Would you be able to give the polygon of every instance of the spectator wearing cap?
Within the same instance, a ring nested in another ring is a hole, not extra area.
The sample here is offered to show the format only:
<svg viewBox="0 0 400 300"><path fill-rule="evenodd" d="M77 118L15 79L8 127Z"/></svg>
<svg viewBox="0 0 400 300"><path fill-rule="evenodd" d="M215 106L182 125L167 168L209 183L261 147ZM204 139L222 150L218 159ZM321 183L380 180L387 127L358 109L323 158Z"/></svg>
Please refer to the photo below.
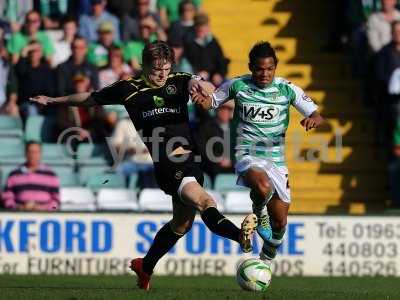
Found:
<svg viewBox="0 0 400 300"><path fill-rule="evenodd" d="M197 138L200 150L204 159L203 164L204 168L210 176L213 181L218 173L229 173L233 172L233 164L231 160L230 139L230 120L232 119L234 106L233 101L228 101L217 110L215 117L208 120L198 128L197 134Z"/></svg>
<svg viewBox="0 0 400 300"><path fill-rule="evenodd" d="M179 13L180 19L172 23L169 30L168 39L176 41L179 40L183 43L183 42L191 39L194 35L194 19L197 12L197 8L192 0L182 0L179 5Z"/></svg>
<svg viewBox="0 0 400 300"><path fill-rule="evenodd" d="M74 39L77 34L77 24L75 19L68 17L63 20L62 28L63 30L63 37L55 42L54 45L56 51L55 52L53 60L53 68L64 62L70 57L71 53L71 46Z"/></svg>
<svg viewBox="0 0 400 300"><path fill-rule="evenodd" d="M139 31L140 35L139 39L126 43L124 50L124 54L125 60L129 62L134 72L141 69L141 65L142 51L147 43L152 42L156 40L165 40L166 36L163 32L158 30L154 23L149 19L142 19L139 23Z"/></svg>
<svg viewBox="0 0 400 300"><path fill-rule="evenodd" d="M384 46L388 44L391 40L391 24L392 22L400 20L400 11L396 9L396 0L381 0L382 6L382 11L373 13L368 17L367 24L367 33L369 45L373 53L377 52Z"/></svg>
<svg viewBox="0 0 400 300"><path fill-rule="evenodd" d="M114 36L114 28L112 22L106 21L99 25L98 33L99 39L97 42L89 44L88 53L88 61L92 64L98 67L104 67L108 64L109 50L112 47L122 47L122 43L118 41L115 41Z"/></svg>
<svg viewBox="0 0 400 300"><path fill-rule="evenodd" d="M41 163L41 145L37 142L31 141L26 143L25 149L26 157L26 162L11 172L7 180L5 189L2 195L2 200L4 208L18 210L41 211L51 211L58 210L60 202L59 190L60 186L59 180L56 174L47 166Z"/></svg>
<svg viewBox="0 0 400 300"><path fill-rule="evenodd" d="M29 43L32 41L37 41L41 44L43 51L44 55L50 64L54 53L54 46L52 42L48 36L45 32L39 30L41 22L40 14L36 11L29 11L26 15L23 31L19 32L13 33L7 45L7 49L12 56L12 63L17 63L20 56L26 57L29 50Z"/></svg>
<svg viewBox="0 0 400 300"><path fill-rule="evenodd" d="M227 73L227 67L229 60L225 57L221 47L217 39L212 35L209 23L209 19L206 14L200 13L195 18L195 37L186 43L185 44L185 54L193 68L195 73L203 78L203 79L211 81L215 86L219 86L223 81Z"/></svg>
<svg viewBox="0 0 400 300"><path fill-rule="evenodd" d="M144 20L153 27L154 27L158 34L160 40L166 40L166 36L165 32L162 27L160 18L159 18L158 14L150 11L150 0L134 0L136 8L133 15L125 14L122 20L122 37L124 41L137 40L141 39L140 28L140 23Z"/></svg>
<svg viewBox="0 0 400 300"><path fill-rule="evenodd" d="M113 29L115 41L120 41L119 24L119 20L105 9L107 2L106 0L91 0L92 13L89 15L82 15L79 20L79 34L90 42L95 42L99 39L98 34L100 25L105 22L111 22Z"/></svg>
<svg viewBox="0 0 400 300"><path fill-rule="evenodd" d="M46 108L40 107L28 100L36 95L55 95L55 90L54 73L47 61L44 59L43 54L42 45L36 41L31 41L25 49L29 49L27 54L27 58L20 59L15 67L18 85L18 105L22 119L26 120L27 117L41 113L52 108Z"/></svg>
<svg viewBox="0 0 400 300"><path fill-rule="evenodd" d="M59 65L56 71L57 75L57 95L67 95L73 93L74 89L72 78L77 74L83 74L90 79L91 86L95 89L99 89L98 75L98 71L96 67L88 62L87 57L87 41L82 37L78 36L74 38L74 39L71 45L71 50L72 54L67 61Z"/></svg>
<svg viewBox="0 0 400 300"><path fill-rule="evenodd" d="M179 5L181 1L182 0L157 0L157 5L159 14L161 18L164 29L169 29L171 23L175 22L175 21L179 20ZM201 6L202 0L193 0L193 2L196 6L198 10Z"/></svg>

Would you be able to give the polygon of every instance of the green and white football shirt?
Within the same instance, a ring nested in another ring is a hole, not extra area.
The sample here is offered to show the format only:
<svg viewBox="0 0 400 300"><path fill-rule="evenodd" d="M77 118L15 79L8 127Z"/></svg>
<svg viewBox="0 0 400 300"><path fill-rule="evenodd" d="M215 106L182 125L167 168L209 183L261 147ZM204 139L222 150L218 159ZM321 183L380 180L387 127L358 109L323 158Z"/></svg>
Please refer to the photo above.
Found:
<svg viewBox="0 0 400 300"><path fill-rule="evenodd" d="M233 119L237 132L237 139L235 148L237 156L250 155L271 160L278 166L286 166L285 162L284 145L284 138L289 122L289 109L291 104L305 117L309 116L318 109L315 104L305 93L301 88L282 78L276 77L271 84L263 88L256 86L252 80L250 75L245 75L233 79L223 84L212 94L213 108L217 108L229 100L234 99L235 103L235 110Z"/></svg>

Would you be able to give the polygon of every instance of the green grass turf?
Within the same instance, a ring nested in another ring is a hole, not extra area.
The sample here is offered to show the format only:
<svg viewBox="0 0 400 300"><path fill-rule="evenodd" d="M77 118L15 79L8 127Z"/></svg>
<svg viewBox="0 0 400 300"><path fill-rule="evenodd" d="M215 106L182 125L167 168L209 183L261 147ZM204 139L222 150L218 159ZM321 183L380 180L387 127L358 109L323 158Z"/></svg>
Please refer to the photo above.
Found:
<svg viewBox="0 0 400 300"><path fill-rule="evenodd" d="M0 299L44 300L48 299L75 300L97 299L117 300L122 299L139 300L143 299L158 300L169 300L186 299L190 300L205 299L209 300L216 299L220 300L243 299L314 299L318 300L331 299L400 299L400 278L367 277L361 278L326 278L274 277L270 289L265 293L253 293L240 290L233 277L213 277L209 276L193 277L154 277L153 282L153 289L149 293L136 289L134 276L14 276L0 275Z"/></svg>

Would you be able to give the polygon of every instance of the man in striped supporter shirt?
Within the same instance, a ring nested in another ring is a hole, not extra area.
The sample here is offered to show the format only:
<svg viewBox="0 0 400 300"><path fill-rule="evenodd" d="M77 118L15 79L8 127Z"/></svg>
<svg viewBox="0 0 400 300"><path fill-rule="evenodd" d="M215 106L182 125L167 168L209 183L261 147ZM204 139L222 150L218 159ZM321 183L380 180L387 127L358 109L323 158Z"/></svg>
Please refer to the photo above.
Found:
<svg viewBox="0 0 400 300"><path fill-rule="evenodd" d="M59 191L59 180L56 174L48 167L42 164L41 163L41 145L37 142L26 142L25 150L26 156L26 162L11 172L7 180L6 186L2 196L3 206L7 209L46 211L58 210L60 202Z"/></svg>

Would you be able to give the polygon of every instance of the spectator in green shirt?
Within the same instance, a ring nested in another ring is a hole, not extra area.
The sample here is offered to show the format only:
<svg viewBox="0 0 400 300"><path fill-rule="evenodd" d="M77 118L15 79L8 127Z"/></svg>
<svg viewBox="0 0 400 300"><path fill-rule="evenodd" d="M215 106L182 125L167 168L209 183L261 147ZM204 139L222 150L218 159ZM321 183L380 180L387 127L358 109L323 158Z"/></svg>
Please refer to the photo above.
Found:
<svg viewBox="0 0 400 300"><path fill-rule="evenodd" d="M112 46L117 47L122 47L122 43L114 40L114 27L112 23L108 21L104 21L99 27L98 32L99 38L98 42L90 44L88 50L88 62L98 67L103 67L107 66L109 57L109 51Z"/></svg>
<svg viewBox="0 0 400 300"><path fill-rule="evenodd" d="M52 42L45 32L39 30L41 23L41 19L39 13L36 11L29 11L26 16L23 31L19 32L13 33L7 45L7 49L11 55L13 64L16 64L21 56L25 58L30 50L29 43L32 41L37 41L41 44L43 51L44 55L50 64L54 53L54 46Z"/></svg>
<svg viewBox="0 0 400 300"><path fill-rule="evenodd" d="M159 13L164 29L168 29L171 23L175 22L175 21L179 20L179 5L181 1L182 0L157 0L157 5ZM196 6L198 10L201 6L202 0L193 0L193 2Z"/></svg>
<svg viewBox="0 0 400 300"><path fill-rule="evenodd" d="M146 18L139 21L139 31L140 39L136 40L126 43L124 50L124 57L125 61L129 62L134 72L135 72L141 69L141 63L142 51L147 43L152 42L156 40L165 40L166 37L163 31L157 30L157 26L155 22L153 22L150 18Z"/></svg>

